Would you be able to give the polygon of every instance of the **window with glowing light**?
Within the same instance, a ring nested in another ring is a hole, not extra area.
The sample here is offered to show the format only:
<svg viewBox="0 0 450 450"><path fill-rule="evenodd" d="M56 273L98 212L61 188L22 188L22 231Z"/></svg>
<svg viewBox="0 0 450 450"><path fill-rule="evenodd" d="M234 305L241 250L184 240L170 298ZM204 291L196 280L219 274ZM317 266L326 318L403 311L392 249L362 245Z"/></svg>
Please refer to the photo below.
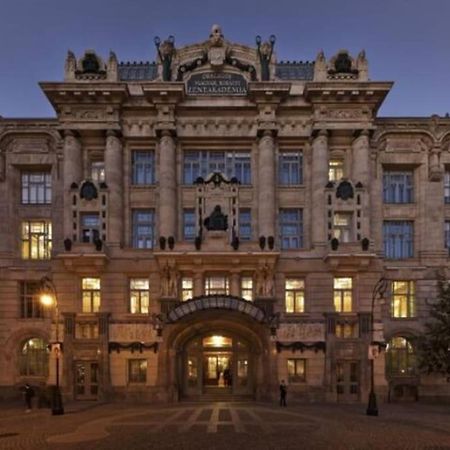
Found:
<svg viewBox="0 0 450 450"><path fill-rule="evenodd" d="M392 281L392 296L391 309L392 317L397 318L408 318L415 317L415 281Z"/></svg>
<svg viewBox="0 0 450 450"><path fill-rule="evenodd" d="M203 340L203 346L206 347L231 347L232 345L232 339L228 337L217 335L212 335L214 336L205 337Z"/></svg>
<svg viewBox="0 0 450 450"><path fill-rule="evenodd" d="M288 373L288 379L289 383L302 383L306 382L306 359L287 359Z"/></svg>
<svg viewBox="0 0 450 450"><path fill-rule="evenodd" d="M147 359L128 359L128 383L146 383L147 379Z"/></svg>
<svg viewBox="0 0 450 450"><path fill-rule="evenodd" d="M241 297L248 301L253 301L253 281L252 277L247 276L249 277L242 277L241 280Z"/></svg>
<svg viewBox="0 0 450 450"><path fill-rule="evenodd" d="M305 309L305 283L303 279L295 278L288 278L285 282L285 297L286 313L303 313Z"/></svg>
<svg viewBox="0 0 450 450"><path fill-rule="evenodd" d="M52 226L50 222L42 221L27 221L22 223L22 258L35 260L44 259L51 259L52 239Z"/></svg>
<svg viewBox="0 0 450 450"><path fill-rule="evenodd" d="M49 350L45 341L39 338L31 338L23 343L21 350L19 361L19 371L21 376L48 376L48 368Z"/></svg>
<svg viewBox="0 0 450 450"><path fill-rule="evenodd" d="M132 314L148 314L149 310L149 279L133 278L129 280L130 298L130 302L129 309Z"/></svg>
<svg viewBox="0 0 450 450"><path fill-rule="evenodd" d="M348 277L342 277L334 278L334 303L335 311L343 313L352 312L352 278Z"/></svg>
<svg viewBox="0 0 450 450"><path fill-rule="evenodd" d="M386 368L388 376L410 376L416 374L416 358L414 349L410 342L405 337L393 337L388 343L386 351Z"/></svg>
<svg viewBox="0 0 450 450"><path fill-rule="evenodd" d="M101 287L100 278L82 278L82 313L93 313L98 312L100 308L101 296Z"/></svg>
<svg viewBox="0 0 450 450"><path fill-rule="evenodd" d="M229 295L229 281L227 277L223 276L210 276L205 279L205 295Z"/></svg>
<svg viewBox="0 0 450 450"><path fill-rule="evenodd" d="M193 279L189 277L183 277L181 281L181 297L182 301L186 301L191 299L192 297L193 299Z"/></svg>

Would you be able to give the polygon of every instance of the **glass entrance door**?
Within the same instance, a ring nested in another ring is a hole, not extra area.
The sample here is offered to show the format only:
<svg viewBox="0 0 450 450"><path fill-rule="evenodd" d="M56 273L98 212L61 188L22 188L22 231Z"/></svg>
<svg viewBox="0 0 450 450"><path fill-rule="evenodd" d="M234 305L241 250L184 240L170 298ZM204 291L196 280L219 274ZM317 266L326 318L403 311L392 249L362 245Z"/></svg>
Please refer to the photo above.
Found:
<svg viewBox="0 0 450 450"><path fill-rule="evenodd" d="M98 396L98 389L99 385L98 380L98 363L89 361L77 361L75 365L75 394L77 399L82 400L96 400Z"/></svg>
<svg viewBox="0 0 450 450"><path fill-rule="evenodd" d="M336 364L336 388L338 401L343 402L353 402L359 400L360 386L360 377L359 362L355 361L338 361Z"/></svg>
<svg viewBox="0 0 450 450"><path fill-rule="evenodd" d="M232 365L231 354L222 352L218 353L207 353L204 357L203 384L206 386L214 386L223 388L232 386L232 376L231 378L232 371L231 369Z"/></svg>

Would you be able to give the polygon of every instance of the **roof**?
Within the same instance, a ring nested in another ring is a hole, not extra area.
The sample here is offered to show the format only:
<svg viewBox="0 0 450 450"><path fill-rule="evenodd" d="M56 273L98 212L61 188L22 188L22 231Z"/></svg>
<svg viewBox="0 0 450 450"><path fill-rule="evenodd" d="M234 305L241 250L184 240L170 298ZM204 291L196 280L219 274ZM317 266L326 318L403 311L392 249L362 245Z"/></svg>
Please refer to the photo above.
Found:
<svg viewBox="0 0 450 450"><path fill-rule="evenodd" d="M120 80L125 81L155 80L157 76L157 64L154 62L140 62L125 62L127 63L121 62L118 67Z"/></svg>

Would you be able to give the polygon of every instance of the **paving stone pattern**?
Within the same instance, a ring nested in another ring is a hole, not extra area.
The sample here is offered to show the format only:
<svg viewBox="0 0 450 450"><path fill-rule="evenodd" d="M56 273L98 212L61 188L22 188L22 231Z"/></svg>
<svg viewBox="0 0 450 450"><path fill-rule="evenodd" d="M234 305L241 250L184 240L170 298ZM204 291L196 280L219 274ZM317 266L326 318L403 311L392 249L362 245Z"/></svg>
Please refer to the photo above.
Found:
<svg viewBox="0 0 450 450"><path fill-rule="evenodd" d="M406 405L383 405L380 417L366 417L362 405L299 405L280 408L276 406L256 403L182 403L175 406L158 406L152 407L118 404L91 405L85 408L73 407L63 416L52 416L48 410L36 410L29 414L20 409L0 408L0 450L41 450L166 449L226 450L249 449L319 449L346 450L399 449L450 450L450 406L410 404Z"/></svg>

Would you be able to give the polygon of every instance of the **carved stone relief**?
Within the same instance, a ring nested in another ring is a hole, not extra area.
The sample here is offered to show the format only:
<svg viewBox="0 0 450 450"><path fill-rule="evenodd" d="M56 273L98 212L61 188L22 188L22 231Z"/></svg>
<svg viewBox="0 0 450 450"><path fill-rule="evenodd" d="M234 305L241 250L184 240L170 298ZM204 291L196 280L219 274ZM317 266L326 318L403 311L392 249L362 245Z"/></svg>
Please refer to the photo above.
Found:
<svg viewBox="0 0 450 450"><path fill-rule="evenodd" d="M277 332L277 336L279 340L283 342L288 341L323 341L325 338L325 328L324 324L310 323L295 323L291 324L281 324Z"/></svg>

